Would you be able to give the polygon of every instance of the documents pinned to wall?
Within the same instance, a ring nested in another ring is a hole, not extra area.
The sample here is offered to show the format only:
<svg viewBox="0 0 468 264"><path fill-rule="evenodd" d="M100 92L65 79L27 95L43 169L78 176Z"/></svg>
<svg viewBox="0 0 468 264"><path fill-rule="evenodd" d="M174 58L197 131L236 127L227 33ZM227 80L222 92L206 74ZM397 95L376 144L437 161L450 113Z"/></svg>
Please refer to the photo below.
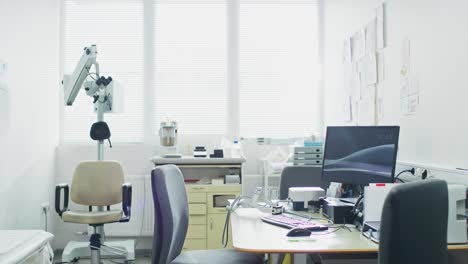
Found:
<svg viewBox="0 0 468 264"><path fill-rule="evenodd" d="M415 114L417 110L419 103L419 83L418 79L413 76L408 77L401 77L400 98L400 109L402 114L406 115Z"/></svg>
<svg viewBox="0 0 468 264"><path fill-rule="evenodd" d="M385 3L375 8L375 16L365 25L343 41L343 56L344 78L345 82L344 87L344 97L345 105L343 113L344 120L348 122L355 122L359 125L374 125L378 123L379 118L383 116L383 97L377 98L376 91L380 83L384 81L385 75L383 50L385 47Z"/></svg>
<svg viewBox="0 0 468 264"><path fill-rule="evenodd" d="M385 34L386 20L385 16L386 14L386 5L387 4L383 3L377 7L375 11L376 13L376 39L377 49L380 50L384 49L386 46L386 38Z"/></svg>
<svg viewBox="0 0 468 264"><path fill-rule="evenodd" d="M419 103L419 80L415 76L411 74L411 48L410 41L407 37L403 40L401 53L402 55L402 63L400 73L401 78L400 85L400 109L402 114L405 115L416 114Z"/></svg>

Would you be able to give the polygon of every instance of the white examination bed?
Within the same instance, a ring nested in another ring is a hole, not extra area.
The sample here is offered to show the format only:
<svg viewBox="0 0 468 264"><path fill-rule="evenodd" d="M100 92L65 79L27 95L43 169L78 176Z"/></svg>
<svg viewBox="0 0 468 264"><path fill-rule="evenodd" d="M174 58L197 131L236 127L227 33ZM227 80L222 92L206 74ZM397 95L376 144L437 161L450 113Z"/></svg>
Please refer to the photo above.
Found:
<svg viewBox="0 0 468 264"><path fill-rule="evenodd" d="M3 264L45 264L50 264L53 260L53 252L49 243L52 239L53 235L47 232L40 230L0 230L0 263Z"/></svg>

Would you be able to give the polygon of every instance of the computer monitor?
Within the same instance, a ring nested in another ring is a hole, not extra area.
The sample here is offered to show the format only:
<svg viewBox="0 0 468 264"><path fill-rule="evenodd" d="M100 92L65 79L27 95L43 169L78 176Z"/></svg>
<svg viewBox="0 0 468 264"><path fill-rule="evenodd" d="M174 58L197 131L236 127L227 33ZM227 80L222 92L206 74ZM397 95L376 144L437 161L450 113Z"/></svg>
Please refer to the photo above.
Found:
<svg viewBox="0 0 468 264"><path fill-rule="evenodd" d="M395 169L399 135L399 126L362 126L354 127L349 126L345 127L327 127L323 164L322 177L322 181L361 185L366 185L370 183L390 183L394 181L394 171Z"/></svg>

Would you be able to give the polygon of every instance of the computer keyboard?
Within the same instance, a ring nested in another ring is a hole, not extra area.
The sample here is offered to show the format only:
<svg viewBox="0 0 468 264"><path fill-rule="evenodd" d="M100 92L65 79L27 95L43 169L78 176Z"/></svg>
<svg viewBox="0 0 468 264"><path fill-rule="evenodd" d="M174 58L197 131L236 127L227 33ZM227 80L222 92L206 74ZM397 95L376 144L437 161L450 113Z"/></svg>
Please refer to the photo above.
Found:
<svg viewBox="0 0 468 264"><path fill-rule="evenodd" d="M307 229L311 231L323 231L328 230L328 227L324 225L317 224L310 221L304 219L304 220L283 214L279 215L271 215L263 217L260 219L264 222L281 227L289 229L296 228L302 228Z"/></svg>

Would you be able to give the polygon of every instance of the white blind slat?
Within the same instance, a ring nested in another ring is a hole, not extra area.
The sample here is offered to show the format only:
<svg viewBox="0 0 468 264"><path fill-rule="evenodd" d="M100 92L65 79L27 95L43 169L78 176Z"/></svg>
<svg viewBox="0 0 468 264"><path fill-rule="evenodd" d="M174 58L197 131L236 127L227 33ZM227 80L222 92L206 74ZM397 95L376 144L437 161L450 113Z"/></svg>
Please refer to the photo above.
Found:
<svg viewBox="0 0 468 264"><path fill-rule="evenodd" d="M179 134L225 134L227 110L226 103L226 80L225 76L226 68L226 7L224 1L178 1L157 1L155 5L155 19L154 23L155 31L155 72L155 103L156 125L167 118L179 121Z"/></svg>
<svg viewBox="0 0 468 264"><path fill-rule="evenodd" d="M309 135L317 130L318 124L318 97L320 72L319 57L318 10L316 1L279 1L257 0L255 1L241 1L240 10L240 35L239 39L240 83L240 134L245 137L256 137L260 136L275 137L285 137Z"/></svg>
<svg viewBox="0 0 468 264"><path fill-rule="evenodd" d="M98 62L102 76L112 76L114 83L114 89L123 89L123 98L115 98L123 101L123 113L105 114L105 120L110 126L113 141L120 142L143 142L143 4L141 0L121 0L117 1L99 0L64 0L64 64L65 74L71 73L82 54L83 47L96 43L98 50ZM84 91L81 91L72 107L64 107L64 113L62 127L64 142L90 142L89 131L92 123L96 122L96 114L93 110L92 98L87 96Z"/></svg>

